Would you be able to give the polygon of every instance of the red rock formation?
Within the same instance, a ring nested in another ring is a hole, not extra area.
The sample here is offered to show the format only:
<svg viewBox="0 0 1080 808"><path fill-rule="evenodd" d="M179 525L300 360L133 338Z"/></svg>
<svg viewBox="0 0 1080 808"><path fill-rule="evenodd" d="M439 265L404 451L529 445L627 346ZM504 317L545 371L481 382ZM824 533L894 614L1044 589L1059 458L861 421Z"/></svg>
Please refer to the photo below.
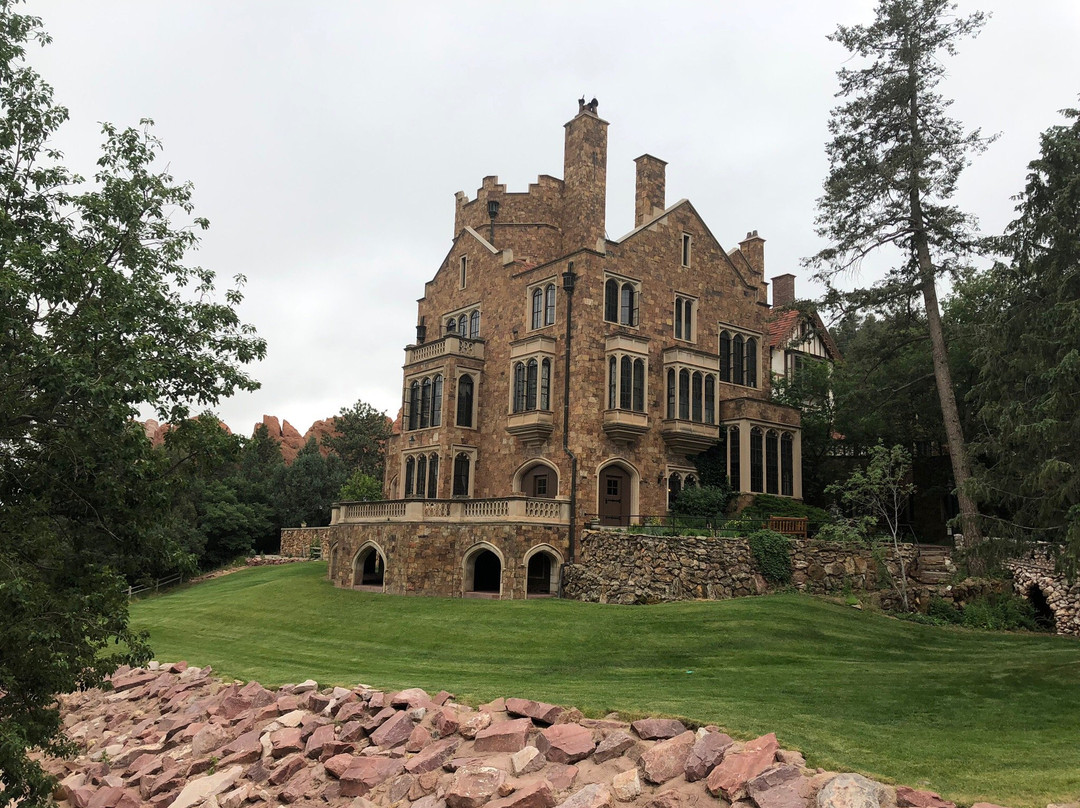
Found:
<svg viewBox="0 0 1080 808"><path fill-rule="evenodd" d="M264 415L261 422L255 424L253 433L262 425L266 426L270 438L278 442L280 446L283 458L286 464L291 464L310 437L314 437L325 457L329 452L323 445L323 437L337 435L334 418L315 421L312 425L303 435L286 420L280 422L277 416Z"/></svg>

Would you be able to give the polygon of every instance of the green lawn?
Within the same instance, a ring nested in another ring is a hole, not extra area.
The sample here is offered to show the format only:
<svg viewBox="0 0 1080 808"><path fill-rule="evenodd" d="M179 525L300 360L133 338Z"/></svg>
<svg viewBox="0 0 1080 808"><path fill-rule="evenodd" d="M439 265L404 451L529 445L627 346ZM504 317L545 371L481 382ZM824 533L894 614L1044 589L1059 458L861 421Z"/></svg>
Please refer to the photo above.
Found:
<svg viewBox="0 0 1080 808"><path fill-rule="evenodd" d="M984 800L1018 808L1075 800L1080 794L1080 640L1038 635L1000 634L921 626L797 595L645 606L611 606L555 600L519 602L397 597L338 590L325 581L325 564L308 563L246 570L133 604L133 624L149 631L158 659L210 664L221 675L276 685L312 677L324 685L420 686L432 692L444 688L475 704L499 696L529 697L577 707L594 716L615 710L632 717L647 713L678 716L699 724L714 723L743 738L774 730L784 746L803 750L811 766L856 770L884 780L933 789L960 803Z"/></svg>

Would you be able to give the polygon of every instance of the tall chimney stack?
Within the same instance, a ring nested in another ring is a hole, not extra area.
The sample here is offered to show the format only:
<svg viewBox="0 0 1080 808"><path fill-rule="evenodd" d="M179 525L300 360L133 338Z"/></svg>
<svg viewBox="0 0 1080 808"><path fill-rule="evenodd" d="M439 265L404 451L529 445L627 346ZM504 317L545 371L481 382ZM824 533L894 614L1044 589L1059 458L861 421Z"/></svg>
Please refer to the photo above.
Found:
<svg viewBox="0 0 1080 808"><path fill-rule="evenodd" d="M759 236L757 229L747 233L746 238L739 243L740 250L753 270L756 274L759 281L763 279L764 271L764 246L765 240Z"/></svg>
<svg viewBox="0 0 1080 808"><path fill-rule="evenodd" d="M786 273L772 278L772 305L775 307L787 306L795 301L795 286L796 276L790 273Z"/></svg>
<svg viewBox="0 0 1080 808"><path fill-rule="evenodd" d="M647 153L635 159L636 167L635 226L640 226L655 214L665 208L665 170L666 162Z"/></svg>
<svg viewBox="0 0 1080 808"><path fill-rule="evenodd" d="M596 111L597 103L594 98L588 105L581 98L577 116L565 125L563 220L564 251L568 253L580 248L595 249L606 237L606 159L608 122L599 118Z"/></svg>

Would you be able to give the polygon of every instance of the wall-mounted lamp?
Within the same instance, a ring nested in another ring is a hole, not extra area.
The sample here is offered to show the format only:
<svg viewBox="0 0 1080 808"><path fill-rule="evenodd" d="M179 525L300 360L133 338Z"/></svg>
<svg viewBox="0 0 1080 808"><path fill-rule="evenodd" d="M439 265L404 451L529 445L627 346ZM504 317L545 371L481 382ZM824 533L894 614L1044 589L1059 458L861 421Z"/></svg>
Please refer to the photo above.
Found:
<svg viewBox="0 0 1080 808"><path fill-rule="evenodd" d="M498 215L500 207L500 201L493 199L488 199L487 208L490 221L490 232L489 241L494 247L494 222Z"/></svg>

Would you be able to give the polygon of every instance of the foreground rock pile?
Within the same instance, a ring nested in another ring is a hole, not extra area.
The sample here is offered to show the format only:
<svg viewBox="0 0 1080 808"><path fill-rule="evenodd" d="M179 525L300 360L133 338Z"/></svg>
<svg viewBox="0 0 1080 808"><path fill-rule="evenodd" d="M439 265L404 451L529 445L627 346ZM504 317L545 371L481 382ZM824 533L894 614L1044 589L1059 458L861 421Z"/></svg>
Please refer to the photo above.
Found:
<svg viewBox="0 0 1080 808"><path fill-rule="evenodd" d="M313 680L271 691L256 683L226 683L211 676L211 669L151 663L148 669L120 669L112 678L112 692L96 690L63 697L64 727L83 752L73 761L46 760L45 767L61 780L54 797L74 808L240 808L284 805L419 808L577 808L731 806L751 808L956 808L931 792L885 786L862 777L807 769L800 753L781 749L772 733L742 744L711 726L692 731L673 719L645 719L628 724L615 718L586 719L577 710L515 698L500 699L476 709L456 704L446 691L433 696L418 688L390 694L364 686L320 690ZM981 802L972 808L997 808Z"/></svg>

